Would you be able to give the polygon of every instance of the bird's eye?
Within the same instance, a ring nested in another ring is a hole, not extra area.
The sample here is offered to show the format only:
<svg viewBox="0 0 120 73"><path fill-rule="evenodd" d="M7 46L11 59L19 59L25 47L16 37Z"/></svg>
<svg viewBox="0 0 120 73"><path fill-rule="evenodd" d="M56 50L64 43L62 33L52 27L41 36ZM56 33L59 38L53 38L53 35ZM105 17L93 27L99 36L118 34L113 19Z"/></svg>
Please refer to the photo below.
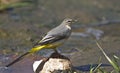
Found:
<svg viewBox="0 0 120 73"><path fill-rule="evenodd" d="M67 21L70 22L72 21Z"/></svg>

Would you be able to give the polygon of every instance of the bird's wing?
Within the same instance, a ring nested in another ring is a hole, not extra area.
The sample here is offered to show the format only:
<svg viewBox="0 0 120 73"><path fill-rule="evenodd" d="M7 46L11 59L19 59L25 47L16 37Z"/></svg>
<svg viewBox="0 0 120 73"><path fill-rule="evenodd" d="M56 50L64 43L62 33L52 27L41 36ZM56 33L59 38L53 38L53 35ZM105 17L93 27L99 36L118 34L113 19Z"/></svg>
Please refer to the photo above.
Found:
<svg viewBox="0 0 120 73"><path fill-rule="evenodd" d="M70 35L71 31L70 30L65 28L65 26L61 26L57 27L48 32L46 36L40 41L33 46L35 46L47 44L54 43L55 42L66 38Z"/></svg>
<svg viewBox="0 0 120 73"><path fill-rule="evenodd" d="M63 39L67 37L64 35L52 35L50 36L46 36L40 41L33 46L35 46L48 44L53 43L55 42Z"/></svg>

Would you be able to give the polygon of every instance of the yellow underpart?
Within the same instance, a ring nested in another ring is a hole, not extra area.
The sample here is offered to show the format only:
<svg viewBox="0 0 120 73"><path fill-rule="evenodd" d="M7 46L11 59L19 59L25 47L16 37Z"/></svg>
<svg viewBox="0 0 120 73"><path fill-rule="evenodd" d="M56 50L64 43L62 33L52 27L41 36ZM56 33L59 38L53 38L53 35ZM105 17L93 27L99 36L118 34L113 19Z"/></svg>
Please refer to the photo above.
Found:
<svg viewBox="0 0 120 73"><path fill-rule="evenodd" d="M32 48L29 52L33 53L41 50L42 49L57 49L55 48L61 45L59 44L46 44L48 45L43 45L37 46Z"/></svg>

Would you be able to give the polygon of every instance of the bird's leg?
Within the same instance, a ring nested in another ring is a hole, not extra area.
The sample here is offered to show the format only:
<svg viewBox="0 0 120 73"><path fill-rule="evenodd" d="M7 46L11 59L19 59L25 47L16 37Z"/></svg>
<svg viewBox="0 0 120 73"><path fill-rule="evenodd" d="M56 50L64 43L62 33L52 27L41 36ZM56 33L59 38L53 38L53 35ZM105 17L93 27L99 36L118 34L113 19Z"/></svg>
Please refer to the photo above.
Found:
<svg viewBox="0 0 120 73"><path fill-rule="evenodd" d="M54 49L55 53L58 53L57 49Z"/></svg>
<svg viewBox="0 0 120 73"><path fill-rule="evenodd" d="M61 58L61 54L56 50L58 49L54 49L54 54L55 58Z"/></svg>

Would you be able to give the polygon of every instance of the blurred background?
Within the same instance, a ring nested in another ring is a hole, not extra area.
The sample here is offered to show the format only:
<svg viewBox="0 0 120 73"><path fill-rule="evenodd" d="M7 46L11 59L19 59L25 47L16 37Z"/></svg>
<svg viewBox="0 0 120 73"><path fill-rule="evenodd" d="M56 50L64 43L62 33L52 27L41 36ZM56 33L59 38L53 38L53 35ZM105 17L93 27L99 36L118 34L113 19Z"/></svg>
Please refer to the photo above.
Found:
<svg viewBox="0 0 120 73"><path fill-rule="evenodd" d="M73 32L71 36L67 42L62 46L59 49L60 52L70 58L74 66L77 66L89 64L96 64L100 60L101 63L109 63L96 45L95 40L98 40L106 53L112 58L114 54L115 55L119 57L120 57L120 0L0 0L0 66L5 65L5 64L11 62L14 57L18 56L27 51L36 43L38 39L40 39L51 29L55 27L61 23L62 22L64 18L71 18L76 19L79 21L72 25ZM50 50L43 50L38 53L36 53L37 55L42 56L48 56Z"/></svg>

